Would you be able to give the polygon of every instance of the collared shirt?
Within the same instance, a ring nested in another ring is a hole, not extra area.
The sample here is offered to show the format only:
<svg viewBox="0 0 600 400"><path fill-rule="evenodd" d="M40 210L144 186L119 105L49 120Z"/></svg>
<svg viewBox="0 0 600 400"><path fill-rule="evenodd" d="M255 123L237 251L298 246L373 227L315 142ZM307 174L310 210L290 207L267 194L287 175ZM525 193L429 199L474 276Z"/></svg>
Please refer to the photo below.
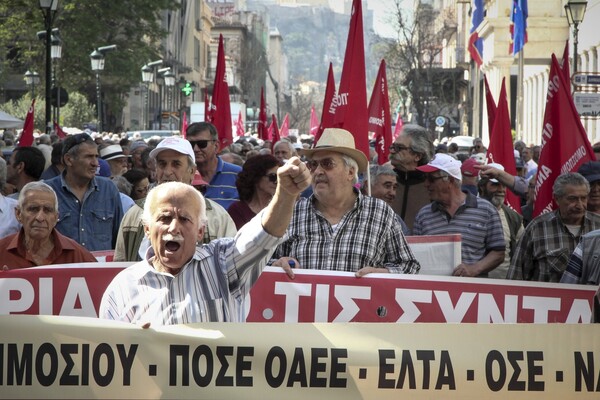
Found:
<svg viewBox="0 0 600 400"><path fill-rule="evenodd" d="M203 322L243 322L245 318L244 305L245 299L280 239L270 235L263 229L261 222L262 212L254 218L233 238L216 239L209 244L198 246L191 260L183 266L177 275L157 271L151 263L154 251L150 247L144 260L120 272L109 285L102 298L99 314L101 318L132 322L149 322L153 325L164 325Z"/></svg>
<svg viewBox="0 0 600 400"><path fill-rule="evenodd" d="M109 179L102 177L93 177L81 203L69 187L65 179L65 172L63 174L45 182L54 189L58 198L59 208L59 220L55 228L64 235L74 240L91 251L114 249L121 220L123 216L123 211L119 192L116 187Z"/></svg>
<svg viewBox="0 0 600 400"><path fill-rule="evenodd" d="M4 196L0 194L0 238L2 238L15 233L19 231L21 224L17 221L15 213L15 209L18 204L17 200L10 198Z"/></svg>
<svg viewBox="0 0 600 400"><path fill-rule="evenodd" d="M600 244L600 230L595 230L581 237L579 243L571 255L566 268L559 283L580 284L592 285L597 286L600 282L600 255L597 250Z"/></svg>
<svg viewBox="0 0 600 400"><path fill-rule="evenodd" d="M236 185L237 175L241 171L241 167L237 165L225 162L221 158L217 156L218 162L216 172L209 184L204 195L216 202L226 209L235 201L239 200L239 196Z"/></svg>
<svg viewBox="0 0 600 400"><path fill-rule="evenodd" d="M89 262L97 262L96 258L87 250L72 240L62 235L54 229L51 232L54 242L54 248L43 263L38 265L66 264L68 263ZM17 233L0 240L0 264L7 265L9 269L33 267L38 266L28 255L24 243L25 234L23 228Z"/></svg>
<svg viewBox="0 0 600 400"><path fill-rule="evenodd" d="M575 237L562 222L558 210L540 215L529 223L516 246L516 250L507 275L507 279L516 279L549 282L559 282L568 262L569 258L579 241L582 235L600 228L600 216L586 211L579 236Z"/></svg>
<svg viewBox="0 0 600 400"><path fill-rule="evenodd" d="M465 203L459 207L454 215L450 216L437 201L422 208L417 215L415 220L414 235L436 235L461 234L461 254L462 262L466 264L473 264L481 260L491 251L505 251L505 243L501 220L497 209L488 201L474 196L470 193L466 193Z"/></svg>
<svg viewBox="0 0 600 400"><path fill-rule="evenodd" d="M363 195L355 190L358 196L352 209L345 214L334 229L321 212L316 209L315 204L317 200L314 195L307 199L301 198L296 204L292 218L282 244L277 248L272 261L284 257L292 257L298 260L303 268L354 272L368 266L386 268L393 273L418 273L420 266L406 242L400 225L395 217L394 211L382 200Z"/></svg>

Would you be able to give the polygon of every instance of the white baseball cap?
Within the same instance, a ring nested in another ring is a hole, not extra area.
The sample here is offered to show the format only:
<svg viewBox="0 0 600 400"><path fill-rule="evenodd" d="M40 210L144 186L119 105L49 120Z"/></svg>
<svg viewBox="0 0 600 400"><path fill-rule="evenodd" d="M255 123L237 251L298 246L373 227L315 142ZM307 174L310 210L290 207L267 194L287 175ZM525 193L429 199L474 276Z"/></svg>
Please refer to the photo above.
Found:
<svg viewBox="0 0 600 400"><path fill-rule="evenodd" d="M443 153L437 153L428 164L418 167L417 166L417 170L428 173L433 172L440 170L445 172L456 179L462 181L461 167L462 163L458 160L447 154Z"/></svg>
<svg viewBox="0 0 600 400"><path fill-rule="evenodd" d="M504 166L498 163L490 163L486 165L497 169L503 171L505 170ZM500 182L496 179L490 179L489 178L490 182L496 183L498 183Z"/></svg>
<svg viewBox="0 0 600 400"><path fill-rule="evenodd" d="M189 141L180 137L174 136L172 137L168 137L162 140L157 146L157 147L150 152L150 157L155 159L161 151L166 150L173 150L182 154L190 156L193 162L195 163L195 156L194 151Z"/></svg>

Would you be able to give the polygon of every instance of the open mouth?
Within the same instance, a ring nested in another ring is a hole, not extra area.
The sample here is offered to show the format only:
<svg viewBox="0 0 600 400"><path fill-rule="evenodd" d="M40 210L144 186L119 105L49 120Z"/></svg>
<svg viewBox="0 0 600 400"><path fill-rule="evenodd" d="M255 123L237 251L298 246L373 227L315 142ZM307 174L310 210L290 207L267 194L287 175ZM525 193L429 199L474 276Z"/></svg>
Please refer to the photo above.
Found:
<svg viewBox="0 0 600 400"><path fill-rule="evenodd" d="M178 242L174 241L167 241L165 244L165 249L170 252L176 252L181 246L182 245Z"/></svg>

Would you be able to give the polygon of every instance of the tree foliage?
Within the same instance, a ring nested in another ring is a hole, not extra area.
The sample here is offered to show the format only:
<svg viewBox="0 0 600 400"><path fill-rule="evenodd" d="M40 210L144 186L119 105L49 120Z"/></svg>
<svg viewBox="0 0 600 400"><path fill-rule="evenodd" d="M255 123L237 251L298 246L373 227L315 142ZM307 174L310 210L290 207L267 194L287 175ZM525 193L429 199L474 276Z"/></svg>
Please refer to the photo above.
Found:
<svg viewBox="0 0 600 400"><path fill-rule="evenodd" d="M82 1L72 0L60 0L53 26L59 29L63 47L63 54L57 69L57 79L60 85L70 92L80 92L86 95L90 101L95 102L95 76L92 71L89 55L95 48L113 44L117 44L117 50L106 55L105 68L101 75L105 103L116 113L122 109L126 93L141 80L140 69L145 63L159 57L161 39L167 34L161 28L161 14L163 10L177 10L179 1L175 0L121 0L117 1L91 0ZM39 41L36 32L45 30L43 16L36 0L3 0L0 5L0 44L6 51L6 58L2 58L0 79L5 82L12 76L21 76L27 69L39 71L42 80L40 88L45 86L45 41Z"/></svg>

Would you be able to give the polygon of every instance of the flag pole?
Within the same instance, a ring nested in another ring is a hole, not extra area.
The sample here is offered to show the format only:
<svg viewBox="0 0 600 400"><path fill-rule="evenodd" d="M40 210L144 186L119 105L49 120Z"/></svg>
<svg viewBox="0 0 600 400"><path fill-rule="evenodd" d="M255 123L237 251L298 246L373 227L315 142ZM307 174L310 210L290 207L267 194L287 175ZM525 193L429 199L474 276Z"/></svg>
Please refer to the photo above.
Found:
<svg viewBox="0 0 600 400"><path fill-rule="evenodd" d="M481 126L480 105L480 70L479 66L475 63L474 67L475 69L474 73L475 77L473 99L473 118L472 122L471 131L474 137L482 138L481 130Z"/></svg>
<svg viewBox="0 0 600 400"><path fill-rule="evenodd" d="M523 140L523 85L524 63L524 45L518 53L518 62L517 85L516 110L515 121L516 133L516 137Z"/></svg>

